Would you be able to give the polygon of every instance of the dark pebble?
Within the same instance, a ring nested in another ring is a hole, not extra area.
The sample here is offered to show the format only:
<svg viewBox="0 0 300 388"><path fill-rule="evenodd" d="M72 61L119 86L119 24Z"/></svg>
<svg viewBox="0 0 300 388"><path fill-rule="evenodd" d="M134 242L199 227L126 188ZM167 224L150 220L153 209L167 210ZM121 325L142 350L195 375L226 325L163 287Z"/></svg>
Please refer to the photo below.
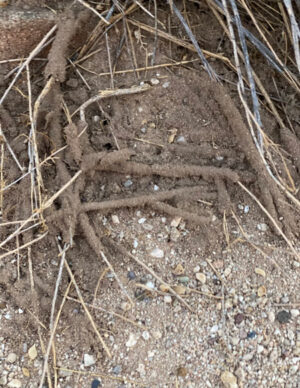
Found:
<svg viewBox="0 0 300 388"><path fill-rule="evenodd" d="M91 384L91 388L98 388L102 386L100 381L96 379L94 380L93 380Z"/></svg>
<svg viewBox="0 0 300 388"><path fill-rule="evenodd" d="M240 313L239 313L235 315L234 320L235 324L238 325L242 323L245 318L244 314Z"/></svg>
<svg viewBox="0 0 300 388"><path fill-rule="evenodd" d="M256 337L257 335L258 334L254 331L250 331L247 335L248 340L249 339L252 339Z"/></svg>
<svg viewBox="0 0 300 388"><path fill-rule="evenodd" d="M127 274L128 279L130 280L134 280L136 277L136 276L135 272L131 271L130 270Z"/></svg>
<svg viewBox="0 0 300 388"><path fill-rule="evenodd" d="M291 320L291 316L290 312L286 311L287 310L283 310L277 313L279 314L276 315L276 319L282 324L287 323Z"/></svg>

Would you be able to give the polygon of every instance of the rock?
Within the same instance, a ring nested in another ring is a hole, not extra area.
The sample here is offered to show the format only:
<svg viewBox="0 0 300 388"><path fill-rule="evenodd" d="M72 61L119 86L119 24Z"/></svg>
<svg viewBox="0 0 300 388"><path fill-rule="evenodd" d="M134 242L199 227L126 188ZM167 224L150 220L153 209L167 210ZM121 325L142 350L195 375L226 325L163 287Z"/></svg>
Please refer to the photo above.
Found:
<svg viewBox="0 0 300 388"><path fill-rule="evenodd" d="M153 330L152 332L152 336L157 340L161 339L162 337L162 333L158 330Z"/></svg>
<svg viewBox="0 0 300 388"><path fill-rule="evenodd" d="M170 84L171 83L167 81L163 83L162 87L164 88L168 88Z"/></svg>
<svg viewBox="0 0 300 388"><path fill-rule="evenodd" d="M152 257L160 259L164 257L164 253L161 249L157 248L156 248L152 250L150 254L151 257L152 255Z"/></svg>
<svg viewBox="0 0 300 388"><path fill-rule="evenodd" d="M152 85L158 85L160 83L159 79L155 78L151 78L150 82L151 82Z"/></svg>
<svg viewBox="0 0 300 388"><path fill-rule="evenodd" d="M172 303L172 297L169 295L165 295L164 298L164 302L169 304Z"/></svg>
<svg viewBox="0 0 300 388"><path fill-rule="evenodd" d="M91 384L91 388L100 388L102 386L101 382L97 379L94 379Z"/></svg>
<svg viewBox="0 0 300 388"><path fill-rule="evenodd" d="M184 136L179 136L176 141L177 143L181 144L186 143L186 140Z"/></svg>
<svg viewBox="0 0 300 388"><path fill-rule="evenodd" d="M260 345L258 345L257 348L257 353L259 354L263 352L264 350L264 346Z"/></svg>
<svg viewBox="0 0 300 388"><path fill-rule="evenodd" d="M130 333L128 341L126 342L126 346L129 348L131 348L135 346L139 338L139 335L135 333Z"/></svg>
<svg viewBox="0 0 300 388"><path fill-rule="evenodd" d="M85 354L84 355L84 366L87 367L94 365L96 362L93 355Z"/></svg>
<svg viewBox="0 0 300 388"><path fill-rule="evenodd" d="M196 278L200 283L205 284L206 282L206 275L203 273L199 273L201 272L197 273L196 274Z"/></svg>
<svg viewBox="0 0 300 388"><path fill-rule="evenodd" d="M119 219L117 215L112 215L111 218L112 218L112 222L115 224L120 224L120 223Z"/></svg>
<svg viewBox="0 0 300 388"><path fill-rule="evenodd" d="M172 228L170 234L170 240L173 242L177 242L180 236L180 233L177 228Z"/></svg>
<svg viewBox="0 0 300 388"><path fill-rule="evenodd" d="M238 388L237 382L237 378L229 371L226 371L221 374L221 380L225 387L226 388Z"/></svg>
<svg viewBox="0 0 300 388"><path fill-rule="evenodd" d="M264 223L259 224L257 225L257 229L263 232L267 231L268 229L268 225Z"/></svg>
<svg viewBox="0 0 300 388"><path fill-rule="evenodd" d="M144 377L146 373L145 369L145 365L140 363L137 369L137 370L142 378L143 377Z"/></svg>
<svg viewBox="0 0 300 388"><path fill-rule="evenodd" d="M15 353L12 353L8 354L8 355L6 359L6 361L10 363L14 363L17 359L17 355Z"/></svg>
<svg viewBox="0 0 300 388"><path fill-rule="evenodd" d="M130 280L134 280L136 277L136 275L134 271L129 271L127 274L127 278Z"/></svg>
<svg viewBox="0 0 300 388"><path fill-rule="evenodd" d="M133 184L132 180L129 179L123 183L123 186L126 188L128 188L132 186Z"/></svg>
<svg viewBox="0 0 300 388"><path fill-rule="evenodd" d="M257 333L256 332L252 330L253 331L248 332L247 337L249 339L254 339L257 335Z"/></svg>
<svg viewBox="0 0 300 388"><path fill-rule="evenodd" d="M292 317L295 318L299 316L299 310L297 309L291 309L291 311L290 312Z"/></svg>
<svg viewBox="0 0 300 388"><path fill-rule="evenodd" d="M144 340L148 341L150 339L150 335L148 331L143 331L142 336Z"/></svg>
<svg viewBox="0 0 300 388"><path fill-rule="evenodd" d="M4 385L3 386L7 384L7 375L2 375L0 378L0 385Z"/></svg>
<svg viewBox="0 0 300 388"><path fill-rule="evenodd" d="M116 365L113 369L113 371L112 369L113 374L118 375L122 372L122 367L120 365Z"/></svg>
<svg viewBox="0 0 300 388"><path fill-rule="evenodd" d="M178 368L176 372L177 376L182 377L183 377L183 378L187 376L188 372L187 368L183 366L182 366L178 367Z"/></svg>
<svg viewBox="0 0 300 388"><path fill-rule="evenodd" d="M218 325L215 325L211 327L210 332L212 333L216 333L219 329Z"/></svg>
<svg viewBox="0 0 300 388"><path fill-rule="evenodd" d="M231 342L234 346L238 345L238 344L240 340L238 337L233 337L231 338Z"/></svg>
<svg viewBox="0 0 300 388"><path fill-rule="evenodd" d="M237 313L234 317L234 323L237 325L241 324L244 320L245 318L244 314L240 313Z"/></svg>
<svg viewBox="0 0 300 388"><path fill-rule="evenodd" d="M7 385L7 387L14 388L21 388L22 386L22 382L18 379L12 379Z"/></svg>
<svg viewBox="0 0 300 388"><path fill-rule="evenodd" d="M277 321L282 324L288 323L291 319L291 313L285 310L281 310L276 316Z"/></svg>
<svg viewBox="0 0 300 388"><path fill-rule="evenodd" d="M271 323L273 323L275 320L275 313L272 311L271 310L268 314L268 318Z"/></svg>

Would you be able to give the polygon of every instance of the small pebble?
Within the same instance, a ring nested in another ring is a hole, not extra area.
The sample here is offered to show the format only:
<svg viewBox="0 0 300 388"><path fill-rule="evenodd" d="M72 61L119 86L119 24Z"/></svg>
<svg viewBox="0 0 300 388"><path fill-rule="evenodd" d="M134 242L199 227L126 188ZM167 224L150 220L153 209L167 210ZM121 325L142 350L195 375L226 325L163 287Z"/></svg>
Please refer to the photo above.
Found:
<svg viewBox="0 0 300 388"><path fill-rule="evenodd" d="M279 312L278 313L276 316L277 321L282 324L287 323L290 321L291 317L291 313L285 310L283 310Z"/></svg>
<svg viewBox="0 0 300 388"><path fill-rule="evenodd" d="M161 82L159 80L155 78L151 78L150 82L151 82L152 85L157 85Z"/></svg>
<svg viewBox="0 0 300 388"><path fill-rule="evenodd" d="M176 141L176 142L180 144L185 143L186 143L186 140L184 136L179 136Z"/></svg>
<svg viewBox="0 0 300 388"><path fill-rule="evenodd" d="M12 379L7 385L7 387L14 388L21 388L22 386L22 382L20 380L16 379Z"/></svg>
<svg viewBox="0 0 300 388"><path fill-rule="evenodd" d="M240 340L238 337L233 337L231 338L231 342L234 346L238 345L238 344Z"/></svg>
<svg viewBox="0 0 300 388"><path fill-rule="evenodd" d="M93 356L94 355L84 354L84 366L87 367L94 365L96 361L95 360Z"/></svg>
<svg viewBox="0 0 300 388"><path fill-rule="evenodd" d="M139 336L135 333L130 333L128 341L126 342L126 346L129 348L131 348L135 346L138 340Z"/></svg>
<svg viewBox="0 0 300 388"><path fill-rule="evenodd" d="M15 353L11 353L7 356L6 361L10 363L14 363L17 359L17 355Z"/></svg>
<svg viewBox="0 0 300 388"><path fill-rule="evenodd" d="M164 253L161 249L157 248L156 248L152 250L150 254L151 256L155 258L159 258L159 259L164 257Z"/></svg>
<svg viewBox="0 0 300 388"><path fill-rule="evenodd" d="M164 302L169 304L172 303L172 297L169 295L165 295L164 298Z"/></svg>
<svg viewBox="0 0 300 388"><path fill-rule="evenodd" d="M150 335L148 331L143 331L142 336L144 340L148 341L150 339Z"/></svg>
<svg viewBox="0 0 300 388"><path fill-rule="evenodd" d="M167 81L163 83L162 87L164 88L168 88L170 84L171 83Z"/></svg>
<svg viewBox="0 0 300 388"><path fill-rule="evenodd" d="M273 323L275 320L275 313L272 311L271 310L268 314L268 318L271 323Z"/></svg>
<svg viewBox="0 0 300 388"><path fill-rule="evenodd" d="M247 204L244 208L244 213L247 214L248 213L250 209L248 205Z"/></svg>
<svg viewBox="0 0 300 388"><path fill-rule="evenodd" d="M254 331L250 331L249 333L248 331L247 337L248 339L252 339L256 337L257 335L258 334Z"/></svg>
<svg viewBox="0 0 300 388"><path fill-rule="evenodd" d="M187 276L180 276L176 279L181 283L186 284L189 282L189 277Z"/></svg>
<svg viewBox="0 0 300 388"><path fill-rule="evenodd" d="M113 374L118 375L122 372L122 367L120 365L116 365L113 369L113 371L112 369Z"/></svg>
<svg viewBox="0 0 300 388"><path fill-rule="evenodd" d="M224 385L225 388L238 388L237 382L237 378L229 371L226 371L221 374L221 380Z"/></svg>
<svg viewBox="0 0 300 388"><path fill-rule="evenodd" d="M126 188L128 188L133 185L133 184L132 180L129 179L123 183L123 186Z"/></svg>
<svg viewBox="0 0 300 388"><path fill-rule="evenodd" d="M136 277L136 275L134 271L128 271L127 276L128 279L130 280L134 280Z"/></svg>
<svg viewBox="0 0 300 388"><path fill-rule="evenodd" d="M257 353L259 354L263 352L264 350L264 346L260 345L258 345L257 348Z"/></svg>
<svg viewBox="0 0 300 388"><path fill-rule="evenodd" d="M205 284L206 282L206 275L203 273L199 273L201 272L197 273L196 274L196 278L200 283Z"/></svg>
<svg viewBox="0 0 300 388"><path fill-rule="evenodd" d="M298 316L299 316L299 310L297 309L292 309L290 312L292 317L295 318Z"/></svg>
<svg viewBox="0 0 300 388"><path fill-rule="evenodd" d="M159 186L155 185L153 187L154 192L155 191L159 191Z"/></svg>
<svg viewBox="0 0 300 388"><path fill-rule="evenodd" d="M142 127L141 130L141 132L145 134L147 132L147 128L146 127Z"/></svg>
<svg viewBox="0 0 300 388"><path fill-rule="evenodd" d="M146 287L152 290L153 289L155 289L155 285L152 281L148 280L150 281L147 281L145 285L146 285Z"/></svg>
<svg viewBox="0 0 300 388"><path fill-rule="evenodd" d="M145 223L146 219L147 218L140 218L138 221L139 224L141 224Z"/></svg>
<svg viewBox="0 0 300 388"><path fill-rule="evenodd" d="M195 267L194 267L193 271L194 273L198 273L200 270L200 266L198 265Z"/></svg>
<svg viewBox="0 0 300 388"><path fill-rule="evenodd" d="M257 226L258 230L262 231L264 232L268 230L268 225L264 223L259 224Z"/></svg>
<svg viewBox="0 0 300 388"><path fill-rule="evenodd" d="M120 223L119 219L117 215L112 215L111 218L112 218L112 222L115 224L120 224Z"/></svg>
<svg viewBox="0 0 300 388"><path fill-rule="evenodd" d="M91 388L98 388L102 386L100 381L98 379L94 379L91 384Z"/></svg>
<svg viewBox="0 0 300 388"><path fill-rule="evenodd" d="M234 321L236 325L238 325L242 323L245 318L244 314L240 313L236 314L234 317Z"/></svg>
<svg viewBox="0 0 300 388"><path fill-rule="evenodd" d="M162 337L162 333L158 330L153 330L152 332L152 336L157 340L161 339Z"/></svg>
<svg viewBox="0 0 300 388"><path fill-rule="evenodd" d="M216 333L219 329L218 325L215 325L211 327L210 332L212 333Z"/></svg>

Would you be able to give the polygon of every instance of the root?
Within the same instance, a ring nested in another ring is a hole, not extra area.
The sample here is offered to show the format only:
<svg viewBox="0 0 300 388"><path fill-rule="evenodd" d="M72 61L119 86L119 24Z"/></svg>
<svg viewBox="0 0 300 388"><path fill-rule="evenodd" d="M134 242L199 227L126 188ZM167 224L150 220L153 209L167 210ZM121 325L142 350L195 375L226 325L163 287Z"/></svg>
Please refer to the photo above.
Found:
<svg viewBox="0 0 300 388"><path fill-rule="evenodd" d="M60 19L58 23L58 30L50 51L48 57L48 63L45 69L45 77L47 78L51 76L57 81L64 82L66 77L66 72L67 54L69 43L76 31L77 24L75 20L73 12L69 10L64 12Z"/></svg>
<svg viewBox="0 0 300 388"><path fill-rule="evenodd" d="M220 168L209 166L185 165L172 165L168 164L162 165L155 164L151 166L145 164L133 162L127 162L120 165L114 164L106 167L104 166L97 166L97 170L108 171L112 171L141 176L153 175L157 175L165 177L176 178L184 178L194 176L202 177L206 180L213 178L219 177L225 179L235 182L239 181L240 179L239 175L234 171L228 168Z"/></svg>
<svg viewBox="0 0 300 388"><path fill-rule="evenodd" d="M150 202L148 205L152 208L160 212L168 214L172 216L178 216L197 225L207 225L212 222L210 217L208 217L200 216L172 206L168 204L161 202Z"/></svg>
<svg viewBox="0 0 300 388"><path fill-rule="evenodd" d="M295 235L299 233L294 216L289 207L285 203L284 198L275 182L272 179L268 173L260 156L252 140L250 133L244 123L241 115L237 109L229 95L226 92L222 85L216 83L212 83L207 79L207 85L211 93L223 112L242 150L245 154L248 161L257 174L259 186L264 206L274 219L278 225L282 226L278 214L283 217L286 230L290 236Z"/></svg>

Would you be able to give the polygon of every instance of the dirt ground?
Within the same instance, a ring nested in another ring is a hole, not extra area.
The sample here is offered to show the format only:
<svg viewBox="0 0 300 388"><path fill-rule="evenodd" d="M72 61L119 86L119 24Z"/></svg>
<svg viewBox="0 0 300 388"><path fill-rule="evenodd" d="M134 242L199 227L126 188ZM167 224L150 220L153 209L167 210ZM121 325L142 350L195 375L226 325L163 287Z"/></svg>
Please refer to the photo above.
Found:
<svg viewBox="0 0 300 388"><path fill-rule="evenodd" d="M129 21L128 46L119 47L123 32L122 20L95 45L98 52L74 67L65 61L66 53L75 64L78 59L75 24L84 25L87 36L99 20L85 11L78 14L67 13L60 24L47 61L31 62L29 80L24 72L0 109L2 129L21 166L36 166L29 151L31 122L28 101L30 84L32 102L36 101L49 79L54 81L41 99L36 120L36 145L41 167L41 177L28 175L3 192L0 236L2 242L15 233L19 225L34 214L24 231L1 246L0 277L0 385L10 387L39 387L51 330L56 327L48 362L50 381L45 379L43 387L178 387L182 388L219 387L299 387L300 335L299 262L257 204L239 184L244 185L262 201L275 196L275 190L263 174L250 137L235 86L235 73L218 60L209 60L223 84L210 81L197 56L183 48L142 31ZM223 40L221 27L213 17L207 24L208 8L191 3L188 14L200 43L208 50L230 52L229 43ZM274 201L280 223L298 251L299 214L286 204L280 207ZM2 145L1 180L7 186L22 176L4 141ZM271 113L265 108L261 116L268 135L280 141L280 130ZM101 90L132 88L124 95L103 96L82 110L78 108ZM0 64L0 90L3 94L12 78L4 76L14 67L10 64ZM295 103L287 107L289 117L300 134L299 106ZM33 210L48 200L67 184L66 188L43 213L42 220ZM133 64L138 69L150 64L154 47L156 51L155 64L165 64L148 70L132 71ZM184 33L178 21L171 17L172 33L182 38ZM299 187L299 167L294 159L289 159L293 177ZM274 90L271 76L261 64L260 68L271 94ZM157 18L167 25L169 7L160 7ZM139 9L131 19L146 23L148 16ZM52 307L60 270L63 269L54 312ZM9 251L29 243L38 238L36 243L7 255ZM115 69L114 76L110 75L110 64ZM264 178L266 190L261 189Z"/></svg>

